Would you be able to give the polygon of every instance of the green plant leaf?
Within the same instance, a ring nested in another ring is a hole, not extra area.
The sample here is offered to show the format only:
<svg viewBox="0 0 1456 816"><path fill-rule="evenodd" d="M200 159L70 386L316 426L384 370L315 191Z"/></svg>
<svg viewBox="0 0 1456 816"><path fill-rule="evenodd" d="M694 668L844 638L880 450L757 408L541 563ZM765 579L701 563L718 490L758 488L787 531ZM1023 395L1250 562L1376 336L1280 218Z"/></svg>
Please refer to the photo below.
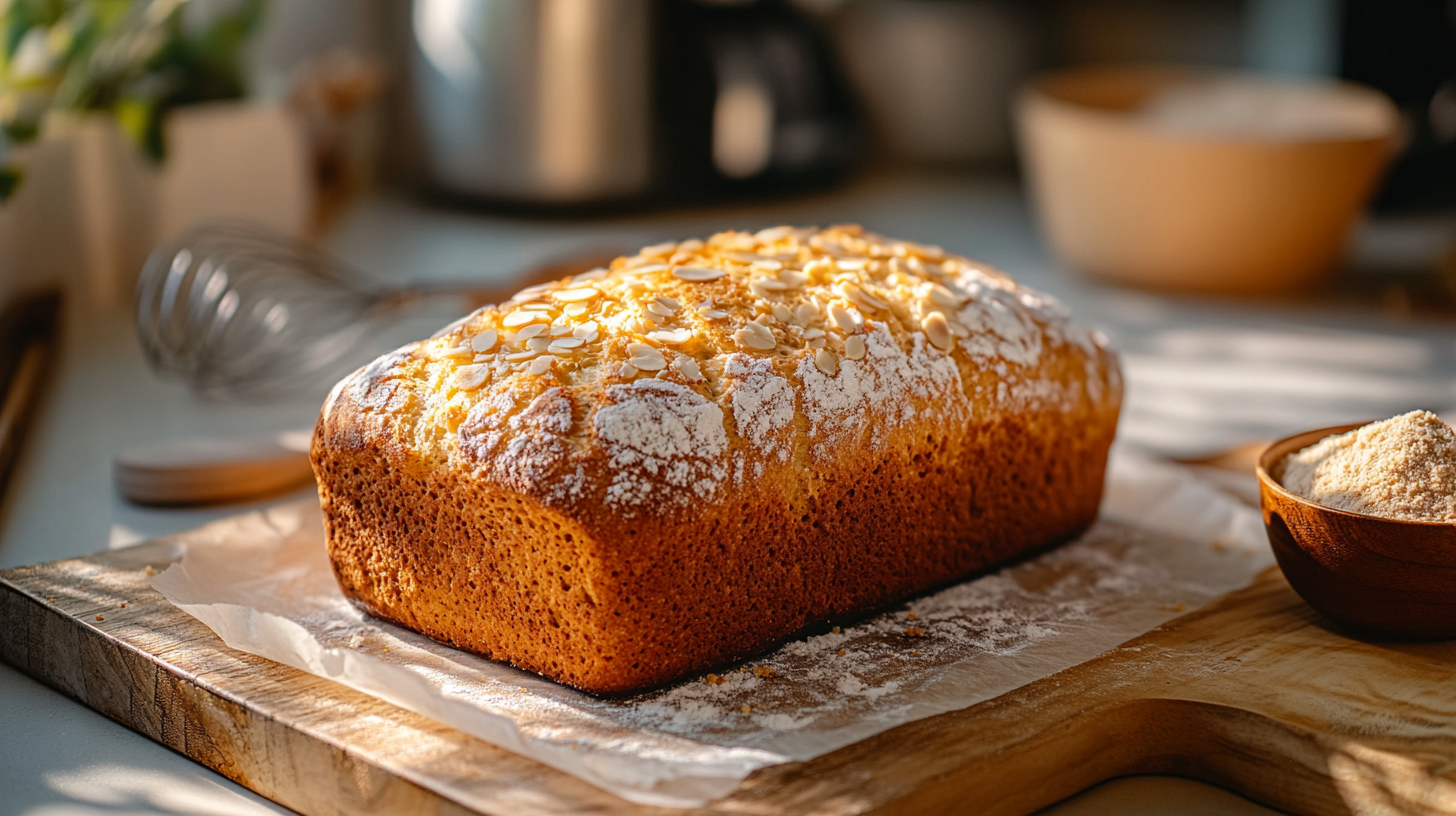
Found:
<svg viewBox="0 0 1456 816"><path fill-rule="evenodd" d="M0 202L4 202L19 188L24 176L22 169L14 166L0 166Z"/></svg>

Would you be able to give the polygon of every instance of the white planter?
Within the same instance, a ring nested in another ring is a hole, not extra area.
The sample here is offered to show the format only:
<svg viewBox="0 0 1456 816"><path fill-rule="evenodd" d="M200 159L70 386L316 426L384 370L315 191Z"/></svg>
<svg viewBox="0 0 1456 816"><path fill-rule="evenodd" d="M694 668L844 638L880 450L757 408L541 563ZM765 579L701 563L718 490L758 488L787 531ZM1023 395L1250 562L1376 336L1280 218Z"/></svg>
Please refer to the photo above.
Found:
<svg viewBox="0 0 1456 816"><path fill-rule="evenodd" d="M142 155L108 115L99 114L62 114L47 118L42 139L11 154L26 173L21 189L0 208L0 297L31 282L62 280L83 305L110 309L129 305L135 278L152 246L197 223L215 219L247 219L295 236L307 230L312 213L313 190L307 150L300 128L282 106L231 103L196 106L179 110L166 121L167 161L159 167Z"/></svg>

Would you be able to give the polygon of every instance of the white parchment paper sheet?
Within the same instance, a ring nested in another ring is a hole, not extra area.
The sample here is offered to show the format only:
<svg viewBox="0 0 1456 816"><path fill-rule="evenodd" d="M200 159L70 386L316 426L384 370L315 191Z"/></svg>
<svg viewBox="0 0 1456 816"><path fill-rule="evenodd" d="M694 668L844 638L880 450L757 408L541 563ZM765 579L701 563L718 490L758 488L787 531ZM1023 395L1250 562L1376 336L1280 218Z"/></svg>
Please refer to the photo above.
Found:
<svg viewBox="0 0 1456 816"><path fill-rule="evenodd" d="M1225 592L1241 587L1272 562L1258 512L1185 468L1114 452L1101 519L1084 537L1032 560L957 585L842 629L789 643L710 683L696 677L669 688L623 699L601 699L445 646L357 611L339 592L327 562L319 511L305 502L222 521L186 537L182 559L153 580L164 597L210 626L228 645L345 684L564 771L633 802L689 808L729 793L757 767L815 757L906 722L973 705L1089 659ZM478 796L463 784L444 793L467 805Z"/></svg>

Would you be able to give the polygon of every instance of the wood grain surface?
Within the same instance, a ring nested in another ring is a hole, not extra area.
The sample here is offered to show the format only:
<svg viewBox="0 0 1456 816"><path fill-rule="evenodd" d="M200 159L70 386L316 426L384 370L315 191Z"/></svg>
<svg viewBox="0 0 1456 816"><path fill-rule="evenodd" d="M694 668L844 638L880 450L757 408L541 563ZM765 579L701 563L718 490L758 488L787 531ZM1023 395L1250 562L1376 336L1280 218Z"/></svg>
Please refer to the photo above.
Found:
<svg viewBox="0 0 1456 816"><path fill-rule="evenodd" d="M1271 569L1254 584L1089 661L972 708L910 723L812 761L762 768L731 795L696 812L718 814L1029 813L1113 776L1149 772L1179 774L1225 786L1271 806L1299 814L1456 814L1456 642L1418 644L1356 640L1331 628ZM677 813L632 805L566 775L356 691L224 646L209 629L150 590L147 566L160 571L175 558L175 546L166 539L122 551L0 572L0 658L96 710L290 808L306 814L470 813L437 792L445 782L467 787L490 803L486 813Z"/></svg>

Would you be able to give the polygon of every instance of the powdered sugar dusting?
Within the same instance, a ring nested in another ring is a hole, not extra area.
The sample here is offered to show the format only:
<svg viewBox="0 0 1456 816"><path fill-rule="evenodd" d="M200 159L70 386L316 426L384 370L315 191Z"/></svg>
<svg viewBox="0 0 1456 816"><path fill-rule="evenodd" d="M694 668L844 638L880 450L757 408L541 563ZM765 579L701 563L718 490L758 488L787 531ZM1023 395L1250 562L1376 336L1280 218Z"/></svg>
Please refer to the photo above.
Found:
<svg viewBox="0 0 1456 816"><path fill-rule="evenodd" d="M646 503L686 504L691 498L710 499L727 475L725 452L728 446L722 409L688 387L664 380L639 380L628 386L616 385L606 389L607 403L598 409L592 419L597 438L608 454L612 477L606 493L607 504L629 516ZM654 489L658 484L673 489Z"/></svg>
<svg viewBox="0 0 1456 816"><path fill-rule="evenodd" d="M470 410L457 435L460 448L474 464L478 474L506 488L560 502L579 498L586 488L584 473L578 468L575 473L560 474L570 450L567 440L573 429L573 406L569 394L560 387L543 390L518 411L519 399L513 391L501 391L478 403Z"/></svg>
<svg viewBox="0 0 1456 816"><path fill-rule="evenodd" d="M795 372L803 387L803 409L810 422L811 450L824 458L834 457L840 445L864 433L870 443L878 443L894 428L917 419L922 404L934 403L940 421L950 424L969 420L970 406L961 385L960 372L953 359L930 345L923 334L912 335L912 351L906 355L883 322L867 322L866 355L862 361L843 360L835 377L822 373L808 356L801 360Z"/></svg>
<svg viewBox="0 0 1456 816"><path fill-rule="evenodd" d="M787 379L776 374L771 359L755 359L739 352L728 356L724 373L732 384L729 393L737 433L761 453L786 462L792 450L795 414L793 388Z"/></svg>

